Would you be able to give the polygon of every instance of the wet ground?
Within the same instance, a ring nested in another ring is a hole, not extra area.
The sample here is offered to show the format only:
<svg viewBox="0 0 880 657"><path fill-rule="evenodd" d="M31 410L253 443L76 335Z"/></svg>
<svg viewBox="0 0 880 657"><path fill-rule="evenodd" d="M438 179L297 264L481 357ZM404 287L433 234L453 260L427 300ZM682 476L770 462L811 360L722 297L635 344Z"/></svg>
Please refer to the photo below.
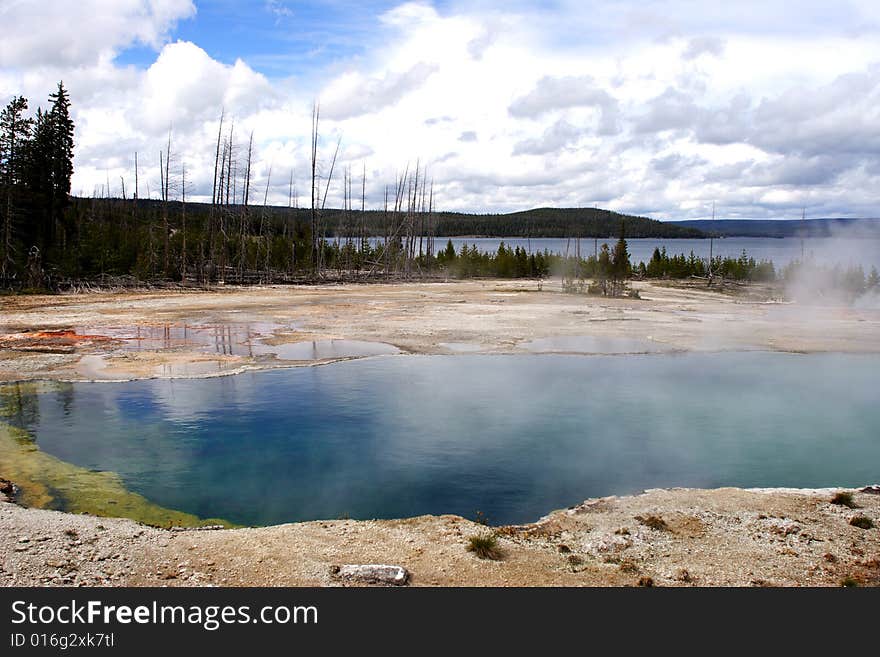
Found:
<svg viewBox="0 0 880 657"><path fill-rule="evenodd" d="M108 380L216 376L256 369L312 365L385 354L528 353L567 353L612 354L692 351L757 350L811 352L880 352L880 309L782 303L776 290L760 286L708 288L704 284L682 285L636 282L642 299L614 299L562 293L558 281L479 281L428 283L226 289L207 292L145 292L76 295L4 297L0 317L0 381L43 379L64 380Z"/></svg>

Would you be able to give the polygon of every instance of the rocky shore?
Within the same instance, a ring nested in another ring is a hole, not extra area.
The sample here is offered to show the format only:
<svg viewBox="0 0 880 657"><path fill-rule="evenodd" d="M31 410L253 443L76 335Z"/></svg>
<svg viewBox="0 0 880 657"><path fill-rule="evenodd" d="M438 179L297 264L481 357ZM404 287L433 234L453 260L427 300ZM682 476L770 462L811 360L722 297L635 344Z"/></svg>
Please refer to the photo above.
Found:
<svg viewBox="0 0 880 657"><path fill-rule="evenodd" d="M16 439L15 429L1 424L0 477L19 478L20 490L7 481L0 488L0 585L111 585L162 586L241 585L351 585L346 565L383 564L404 568L410 586L651 585L709 586L878 585L880 579L880 495L871 487L852 491L851 505L831 502L838 490L673 489L591 500L524 526L486 527L456 516L426 516L396 520L332 520L250 529L160 529L125 519L25 508L14 501L45 507L52 491L71 485L87 491L88 504L72 510L136 517L156 525L193 524L200 520L157 506L126 490L112 473L85 473ZM652 351L764 350L810 352L880 352L880 310L869 308L801 307L781 302L773 289L753 285L731 291L684 284L636 283L642 299L609 299L560 293L558 281L479 281L448 283L255 288L184 292L148 292L5 298L0 315L0 382L113 380L227 375L251 369L319 365L335 358L304 359L293 344L337 340L379 342L405 353L526 353L536 340L588 336L596 346L623 339ZM495 537L497 560L480 558L469 547L471 537Z"/></svg>
<svg viewBox="0 0 880 657"><path fill-rule="evenodd" d="M593 499L523 526L487 527L456 516L427 516L395 520L333 520L244 529L155 529L129 520L24 508L6 500L0 503L0 586L330 586L359 585L356 579L338 577L342 566L354 564L387 564L402 567L411 586L880 586L880 488L864 487L838 497L839 489L804 490L788 489L688 489L652 490L636 496ZM484 559L468 549L471 536L495 535L498 560Z"/></svg>

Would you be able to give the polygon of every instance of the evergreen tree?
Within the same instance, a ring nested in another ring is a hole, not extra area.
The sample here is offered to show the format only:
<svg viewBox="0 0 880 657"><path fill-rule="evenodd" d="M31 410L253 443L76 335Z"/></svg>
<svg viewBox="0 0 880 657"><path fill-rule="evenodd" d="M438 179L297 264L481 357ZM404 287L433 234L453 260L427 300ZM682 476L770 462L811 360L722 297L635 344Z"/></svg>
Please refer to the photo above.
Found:
<svg viewBox="0 0 880 657"><path fill-rule="evenodd" d="M56 205L56 210L67 205L71 187L71 181L73 170L74 124L70 114L70 103L69 94L63 86L63 82L59 82L57 91L49 96L52 106L48 114L52 133L51 154L50 158L53 193L53 200Z"/></svg>
<svg viewBox="0 0 880 657"><path fill-rule="evenodd" d="M27 169L25 177L31 209L31 220L23 235L27 247L37 246L43 254L55 245L57 232L56 228L61 222L64 210L68 206L73 168L73 145L74 125L70 115L70 102L68 93L60 81L57 91L49 96L52 106L48 112L38 108L32 137L27 150Z"/></svg>
<svg viewBox="0 0 880 657"><path fill-rule="evenodd" d="M0 181L2 185L5 204L3 211L3 226L0 235L0 278L5 280L12 275L15 263L14 253L17 231L15 225L19 214L18 207L22 191L22 186L26 148L31 136L33 120L22 115L27 110L28 102L26 98L20 96L13 99L0 114Z"/></svg>
<svg viewBox="0 0 880 657"><path fill-rule="evenodd" d="M449 262L454 261L456 256L455 249L451 239L448 239L446 247L444 253L444 258Z"/></svg>
<svg viewBox="0 0 880 657"><path fill-rule="evenodd" d="M622 221L621 226L620 236L615 246L611 260L611 271L612 277L616 280L624 279L630 276L631 268L627 244L625 238L625 228Z"/></svg>

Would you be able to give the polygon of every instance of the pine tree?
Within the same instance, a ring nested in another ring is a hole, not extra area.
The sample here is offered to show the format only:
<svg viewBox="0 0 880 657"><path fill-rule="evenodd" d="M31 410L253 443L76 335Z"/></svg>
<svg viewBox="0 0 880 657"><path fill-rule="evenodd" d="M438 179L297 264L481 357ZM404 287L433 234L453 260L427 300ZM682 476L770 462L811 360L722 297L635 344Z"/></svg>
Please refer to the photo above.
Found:
<svg viewBox="0 0 880 657"><path fill-rule="evenodd" d="M52 103L49 118L52 128L52 152L51 156L53 185L55 198L62 207L66 205L71 188L71 180L73 172L74 124L70 114L70 103L69 94L63 86L63 82L59 82L57 91L49 96Z"/></svg>
<svg viewBox="0 0 880 657"><path fill-rule="evenodd" d="M0 114L0 178L2 182L5 204L3 211L3 228L0 237L0 278L7 280L14 268L14 246L16 234L15 225L18 214L18 203L21 196L24 171L25 156L33 125L32 119L24 117L23 113L27 110L28 102L26 98L20 96L13 99Z"/></svg>
<svg viewBox="0 0 880 657"><path fill-rule="evenodd" d="M27 247L38 246L43 253L55 245L57 231L56 227L60 225L64 209L68 205L73 169L73 147L74 125L70 115L70 100L63 83L59 82L57 91L49 96L52 106L48 112L38 108L32 138L27 149L26 182L31 209L31 221L24 234Z"/></svg>
<svg viewBox="0 0 880 657"><path fill-rule="evenodd" d="M611 269L612 277L616 280L624 279L630 276L631 270L630 260L627 245L625 238L625 228L623 222L621 222L621 228L620 237L614 249L611 261Z"/></svg>

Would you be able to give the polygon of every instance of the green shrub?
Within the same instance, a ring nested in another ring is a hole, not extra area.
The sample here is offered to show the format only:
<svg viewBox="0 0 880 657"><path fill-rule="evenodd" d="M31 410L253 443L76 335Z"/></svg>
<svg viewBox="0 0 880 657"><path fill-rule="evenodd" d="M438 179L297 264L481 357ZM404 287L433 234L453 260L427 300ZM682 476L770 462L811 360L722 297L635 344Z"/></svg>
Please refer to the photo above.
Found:
<svg viewBox="0 0 880 657"><path fill-rule="evenodd" d="M646 526L657 531L670 531L670 529L666 522L659 516L655 515L650 515L646 516L636 516L635 519Z"/></svg>
<svg viewBox="0 0 880 657"><path fill-rule="evenodd" d="M831 504L844 506L850 508L850 509L857 508L853 498L853 494L848 491L843 491L835 493L831 500Z"/></svg>
<svg viewBox="0 0 880 657"><path fill-rule="evenodd" d="M501 551L497 544L497 537L493 534L484 534L470 536L468 541L467 551L474 553L478 558L492 560L499 560L503 557Z"/></svg>
<svg viewBox="0 0 880 657"><path fill-rule="evenodd" d="M852 526L867 530L873 528L874 524L872 520L865 516L856 516L849 520L849 524Z"/></svg>

